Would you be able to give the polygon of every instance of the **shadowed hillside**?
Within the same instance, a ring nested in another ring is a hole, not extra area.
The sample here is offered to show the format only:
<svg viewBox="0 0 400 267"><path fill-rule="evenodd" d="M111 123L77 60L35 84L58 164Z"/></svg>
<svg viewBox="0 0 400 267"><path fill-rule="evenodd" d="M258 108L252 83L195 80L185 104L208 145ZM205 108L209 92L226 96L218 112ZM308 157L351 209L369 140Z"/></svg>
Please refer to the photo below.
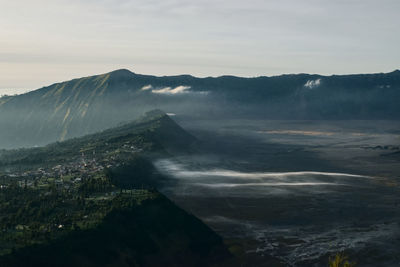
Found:
<svg viewBox="0 0 400 267"><path fill-rule="evenodd" d="M111 266L210 266L229 258L229 254L223 244L222 239L199 220L176 206L165 197L159 196L155 199L146 201L138 205L121 208L117 207L112 210L96 228L85 230L76 230L68 235L47 244L24 248L10 255L0 258L0 266Z"/></svg>
<svg viewBox="0 0 400 267"><path fill-rule="evenodd" d="M159 110L154 110L147 113L138 120L128 123L93 134L60 142L53 143L43 147L8 150L0 150L0 171L6 171L30 169L38 167L53 167L58 164L62 164L73 160L80 161L95 158L110 161L111 159L116 160L128 160L134 155L138 153L142 154L155 153L168 153L168 151L187 151L196 139L184 130L164 113Z"/></svg>
<svg viewBox="0 0 400 267"><path fill-rule="evenodd" d="M196 140L181 128L163 112L156 110L147 113L138 120L124 125L86 136L52 144L45 147L0 151L0 228L3 232L0 236L0 266L208 266L229 259L230 255L219 236L199 220L178 207L155 189L163 177L157 172L149 159L150 155L167 155L169 150L180 151L189 147Z"/></svg>
<svg viewBox="0 0 400 267"><path fill-rule="evenodd" d="M214 78L198 78L187 75L163 77L136 74L126 70L118 70L106 74L82 78L55 84L23 95L0 97L0 147L15 147L41 145L54 141L79 136L108 128L141 115L145 111L156 108L186 116L193 116L199 118L216 117L287 119L397 119L400 115L398 103L400 99L400 70L385 74L326 76L302 74L271 77L244 78L229 76Z"/></svg>

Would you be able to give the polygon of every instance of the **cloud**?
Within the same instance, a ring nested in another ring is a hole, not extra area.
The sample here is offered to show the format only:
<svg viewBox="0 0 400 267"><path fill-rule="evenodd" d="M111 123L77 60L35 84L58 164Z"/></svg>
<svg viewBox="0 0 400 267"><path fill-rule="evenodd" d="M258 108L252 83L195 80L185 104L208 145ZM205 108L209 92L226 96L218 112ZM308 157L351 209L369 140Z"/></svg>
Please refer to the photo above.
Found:
<svg viewBox="0 0 400 267"><path fill-rule="evenodd" d="M368 181L371 177L353 174L328 172L305 171L285 172L245 172L228 169L210 169L206 165L199 169L199 165L193 166L165 159L154 162L155 166L159 172L164 174L173 179L173 186L166 189L174 192L179 195L184 195L188 194L193 195L227 196L250 197L257 197L262 195L275 194L296 194L301 193L318 194L332 190L336 190L335 187L341 188L344 186L358 186Z"/></svg>
<svg viewBox="0 0 400 267"><path fill-rule="evenodd" d="M160 88L162 89L156 89L152 90L152 93L161 94L178 94L187 93L187 90L191 88L190 86L185 86L181 85L174 88L170 87Z"/></svg>
<svg viewBox="0 0 400 267"><path fill-rule="evenodd" d="M196 183L195 185L214 188L221 188L228 187L226 188L239 187L246 187L257 186L255 187L264 186L327 186L325 185L342 186L346 184L329 183L319 182L314 182L294 183L289 183L269 182L267 183L216 183Z"/></svg>
<svg viewBox="0 0 400 267"><path fill-rule="evenodd" d="M290 130L273 130L271 131L257 131L258 133L277 134L299 135L312 136L331 136L337 133L333 132L329 132L317 131L308 131Z"/></svg>
<svg viewBox="0 0 400 267"><path fill-rule="evenodd" d="M140 89L144 91L147 90L153 89L152 85L148 85L144 86Z"/></svg>
<svg viewBox="0 0 400 267"><path fill-rule="evenodd" d="M308 80L304 86L305 87L311 89L315 88L319 86L320 86L321 82L321 79L318 79L314 80Z"/></svg>
<svg viewBox="0 0 400 267"><path fill-rule="evenodd" d="M209 94L211 92L207 91L189 91L190 88L191 90L191 86L187 86L181 85L173 88L171 87L153 87L151 84L143 86L140 90L143 91L150 91L150 89L152 93L159 94L166 94L171 95L187 93L201 95L205 96Z"/></svg>
<svg viewBox="0 0 400 267"><path fill-rule="evenodd" d="M214 182L217 178L230 178L236 180L241 180L248 181L252 179L259 180L271 180L273 181L278 180L282 181L293 182L297 179L303 182L314 182L315 177L322 179L326 178L330 180L334 178L370 178L369 176L345 173L328 172L306 171L282 172L241 172L232 170L222 169L198 170L190 170L186 167L169 160L158 160L155 164L158 169L164 172L168 173L177 178L196 178L194 179L212 177Z"/></svg>

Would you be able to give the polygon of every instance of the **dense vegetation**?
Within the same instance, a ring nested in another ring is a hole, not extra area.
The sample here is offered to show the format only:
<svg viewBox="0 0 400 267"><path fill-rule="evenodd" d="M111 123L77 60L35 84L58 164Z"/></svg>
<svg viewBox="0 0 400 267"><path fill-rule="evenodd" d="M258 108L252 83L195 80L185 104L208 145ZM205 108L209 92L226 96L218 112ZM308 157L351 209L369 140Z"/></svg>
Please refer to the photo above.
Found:
<svg viewBox="0 0 400 267"><path fill-rule="evenodd" d="M120 161L126 157L130 158L134 152L158 153L165 152L170 149L175 150L186 150L196 139L186 132L163 112L156 110L148 113L141 118L135 121L97 133L67 140L62 142L56 142L43 147L31 148L23 148L11 150L0 150L0 170L11 170L15 169L22 170L28 168L52 166L74 160L80 160L84 154L88 158L108 159L115 158Z"/></svg>
<svg viewBox="0 0 400 267"><path fill-rule="evenodd" d="M229 256L220 238L199 220L180 209L154 189L161 177L148 159L149 154L166 153L164 147L177 148L177 143L168 143L168 136L179 136L181 141L193 141L193 137L187 134L163 113L157 111L149 113L138 121L95 134L49 145L41 148L21 149L1 152L0 161L0 266L159 266L163 265L192 266L205 266L222 260ZM166 140L162 140L165 134Z"/></svg>
<svg viewBox="0 0 400 267"><path fill-rule="evenodd" d="M165 265L204 266L224 259L229 256L222 243L221 239L201 222L177 207L163 196L156 192L147 190L122 190L113 196L99 195L98 191L102 191L110 185L101 183L94 183L79 194L71 194L53 191L52 193L34 197L33 191L21 189L10 190L7 194L2 197L1 214L8 214L7 218L3 217L0 223L3 233L0 239L0 266L158 266Z"/></svg>
<svg viewBox="0 0 400 267"><path fill-rule="evenodd" d="M57 188L53 183L46 187L35 187L31 188L14 184L10 184L7 188L0 190L0 226L2 230L2 234L0 237L0 255L7 254L18 248L30 245L44 243L64 235L72 231L82 229L88 229L94 227L109 213L113 210L122 208L124 206L133 206L141 203L142 200L155 198L157 194L147 190L139 190L121 191L111 183L110 179L105 176L88 179L81 184L76 188L68 190Z"/></svg>

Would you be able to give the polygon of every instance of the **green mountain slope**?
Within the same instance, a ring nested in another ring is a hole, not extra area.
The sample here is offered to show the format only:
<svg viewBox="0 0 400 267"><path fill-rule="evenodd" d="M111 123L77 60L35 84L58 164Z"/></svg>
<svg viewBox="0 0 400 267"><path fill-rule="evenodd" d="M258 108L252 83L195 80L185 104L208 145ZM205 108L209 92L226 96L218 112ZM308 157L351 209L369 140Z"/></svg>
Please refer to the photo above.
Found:
<svg viewBox="0 0 400 267"><path fill-rule="evenodd" d="M112 266L210 266L229 258L229 254L224 247L220 238L199 220L188 214L164 197L160 196L155 199L146 201L136 206L112 209L98 226L91 229L73 231L67 235L44 244L29 246L16 251L12 254L0 257L0 266Z"/></svg>
<svg viewBox="0 0 400 267"><path fill-rule="evenodd" d="M400 99L400 71L383 74L328 76L302 74L271 77L244 78L229 76L213 78L198 78L187 75L163 77L136 74L126 70L118 70L106 74L82 78L56 84L22 95L0 98L0 147L15 147L41 145L58 140L62 140L99 131L139 116L148 110L158 108L181 115L203 118L216 117L250 117L280 119L399 119L400 109L398 103Z"/></svg>
<svg viewBox="0 0 400 267"><path fill-rule="evenodd" d="M12 150L3 150L0 154L0 228L3 232L0 236L0 266L206 266L218 263L230 257L220 237L197 219L176 206L170 201L154 189L162 178L155 170L148 157L158 154L166 155L170 149L177 151L191 145L195 139L181 128L165 114L160 111L153 111L136 121L94 134L48 145L47 147Z"/></svg>
<svg viewBox="0 0 400 267"><path fill-rule="evenodd" d="M50 167L72 161L76 161L87 160L95 158L99 161L109 161L113 158L117 158L123 160L128 159L135 154L160 153L166 153L169 151L186 151L197 140L184 130L164 113L158 109L147 113L139 119L123 125L105 130L104 131L60 142L53 143L43 147L8 150L0 150L0 171L10 171L30 169L38 167Z"/></svg>

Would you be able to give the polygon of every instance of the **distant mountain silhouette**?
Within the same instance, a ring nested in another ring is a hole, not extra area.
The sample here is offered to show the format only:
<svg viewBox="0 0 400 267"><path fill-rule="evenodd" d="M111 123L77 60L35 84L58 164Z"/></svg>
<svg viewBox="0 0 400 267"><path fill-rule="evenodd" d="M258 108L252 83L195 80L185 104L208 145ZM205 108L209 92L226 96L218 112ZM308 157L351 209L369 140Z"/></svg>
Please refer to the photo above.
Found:
<svg viewBox="0 0 400 267"><path fill-rule="evenodd" d="M136 74L124 68L105 74L81 78L55 84L21 95L0 98L0 147L14 147L40 145L55 141L83 135L105 129L139 116L146 111L157 108L181 115L203 118L229 117L238 118L304 119L400 119L400 70L389 73L373 74L323 76L319 75L301 74L269 77L244 78L229 76L198 78L188 75L158 77L154 76Z"/></svg>

